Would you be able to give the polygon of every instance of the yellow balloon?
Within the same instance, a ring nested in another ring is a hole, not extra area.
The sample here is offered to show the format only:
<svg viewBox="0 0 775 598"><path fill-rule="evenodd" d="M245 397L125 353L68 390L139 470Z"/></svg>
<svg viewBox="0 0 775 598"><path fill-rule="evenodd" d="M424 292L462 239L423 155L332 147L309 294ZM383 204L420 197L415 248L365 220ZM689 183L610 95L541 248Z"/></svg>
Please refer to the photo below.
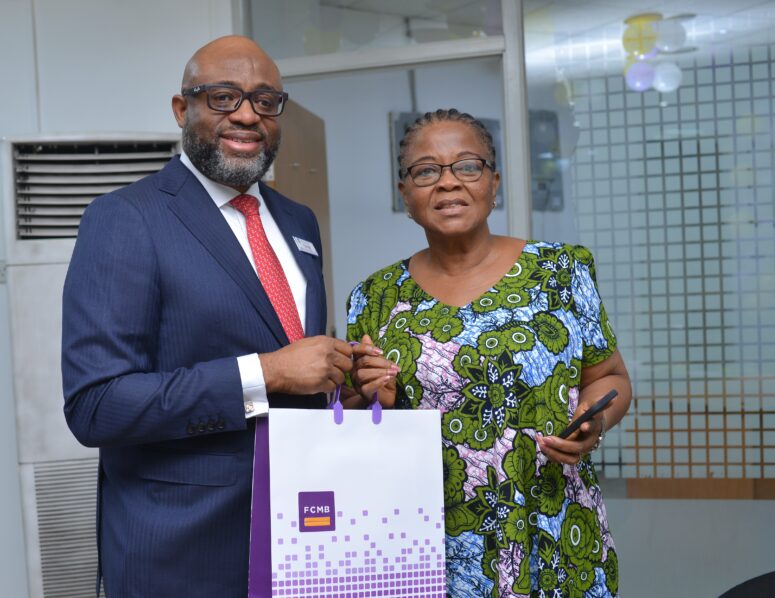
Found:
<svg viewBox="0 0 775 598"><path fill-rule="evenodd" d="M629 25L625 30L622 39L623 47L628 54L634 54L643 56L652 51L655 47L657 39L657 34L654 28L650 23L637 22Z"/></svg>
<svg viewBox="0 0 775 598"><path fill-rule="evenodd" d="M652 12L650 13L642 13L628 17L624 22L628 25L633 24L641 24L650 23L663 19L663 14L656 12Z"/></svg>

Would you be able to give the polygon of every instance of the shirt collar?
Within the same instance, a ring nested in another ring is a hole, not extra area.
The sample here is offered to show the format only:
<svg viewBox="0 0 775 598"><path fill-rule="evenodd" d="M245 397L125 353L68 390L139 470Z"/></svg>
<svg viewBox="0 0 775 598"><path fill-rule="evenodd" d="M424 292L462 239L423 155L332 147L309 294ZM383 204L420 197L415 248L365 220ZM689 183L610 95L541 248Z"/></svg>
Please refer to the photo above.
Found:
<svg viewBox="0 0 775 598"><path fill-rule="evenodd" d="M185 152L181 151L181 161L192 173L202 185L217 207L221 208L225 205L232 199L240 194L237 190L209 179L195 167ZM246 192L246 194L252 195L261 200L262 198L259 190L258 183L254 183ZM259 203L263 204L263 200Z"/></svg>

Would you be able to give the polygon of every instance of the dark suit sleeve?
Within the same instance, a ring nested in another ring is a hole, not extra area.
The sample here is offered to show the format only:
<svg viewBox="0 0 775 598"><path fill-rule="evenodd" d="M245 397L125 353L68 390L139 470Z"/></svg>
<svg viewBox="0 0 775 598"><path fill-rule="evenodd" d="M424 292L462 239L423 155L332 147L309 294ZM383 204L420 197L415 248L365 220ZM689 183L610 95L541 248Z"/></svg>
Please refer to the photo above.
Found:
<svg viewBox="0 0 775 598"><path fill-rule="evenodd" d="M86 446L106 446L146 443L187 437L194 434L246 429L239 373L235 356L191 364L168 371L159 371L159 327L162 300L160 270L154 241L140 212L126 199L116 193L94 201L84 215L65 283L63 299L63 335L62 368L67 422L77 439Z"/></svg>

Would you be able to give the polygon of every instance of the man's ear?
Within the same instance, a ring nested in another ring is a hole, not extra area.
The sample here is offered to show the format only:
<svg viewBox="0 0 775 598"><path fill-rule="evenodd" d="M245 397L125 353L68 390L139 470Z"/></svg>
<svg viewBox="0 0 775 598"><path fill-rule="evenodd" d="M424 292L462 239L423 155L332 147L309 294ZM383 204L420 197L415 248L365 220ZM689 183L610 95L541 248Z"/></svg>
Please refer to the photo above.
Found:
<svg viewBox="0 0 775 598"><path fill-rule="evenodd" d="M179 94L172 97L172 108L175 119L179 127L182 128L186 121L187 102L186 98Z"/></svg>

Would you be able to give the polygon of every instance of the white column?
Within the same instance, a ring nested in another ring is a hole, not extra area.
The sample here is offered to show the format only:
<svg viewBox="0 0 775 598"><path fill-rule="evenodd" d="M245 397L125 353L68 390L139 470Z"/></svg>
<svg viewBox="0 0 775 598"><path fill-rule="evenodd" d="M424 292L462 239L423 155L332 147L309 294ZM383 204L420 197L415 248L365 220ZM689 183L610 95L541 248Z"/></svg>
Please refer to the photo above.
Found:
<svg viewBox="0 0 775 598"><path fill-rule="evenodd" d="M503 68L504 102L504 132L505 154L501 167L507 172L505 195L507 204L508 228L510 235L523 238L531 238L531 214L532 210L529 141L528 112L525 67L523 7L523 0L501 0L504 41Z"/></svg>

